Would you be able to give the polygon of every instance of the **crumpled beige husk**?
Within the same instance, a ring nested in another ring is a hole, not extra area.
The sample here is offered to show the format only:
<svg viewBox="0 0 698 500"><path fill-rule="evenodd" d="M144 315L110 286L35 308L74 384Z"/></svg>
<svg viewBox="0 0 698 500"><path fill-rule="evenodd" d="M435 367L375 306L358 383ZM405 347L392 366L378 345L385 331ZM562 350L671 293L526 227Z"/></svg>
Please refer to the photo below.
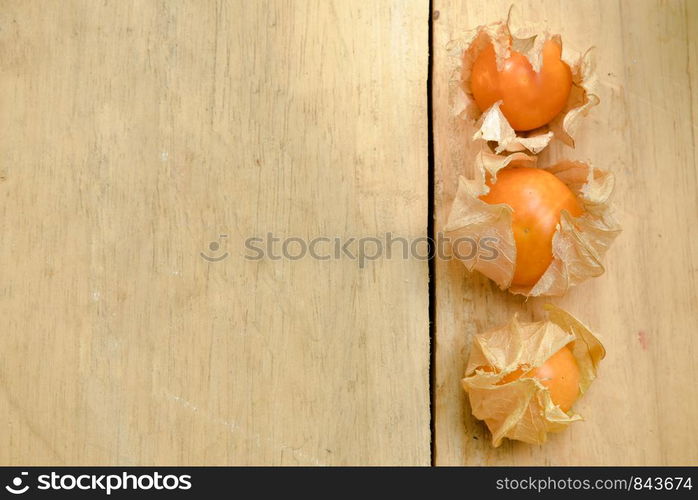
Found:
<svg viewBox="0 0 698 500"><path fill-rule="evenodd" d="M540 322L520 323L515 315L508 325L475 336L462 386L469 396L472 412L475 417L485 422L492 434L492 444L496 447L506 438L537 444L545 443L548 433L562 431L572 422L582 419L572 411L565 412L553 403L548 389L536 378L520 378L514 381L497 385L505 376L523 366L533 369L541 365L560 349L569 344L580 371L580 396L585 393L596 377L598 364L605 356L605 350L601 343L586 327L570 314L552 305L545 305L549 319ZM492 367L495 371L484 371L482 367Z"/></svg>
<svg viewBox="0 0 698 500"><path fill-rule="evenodd" d="M600 276L605 271L602 261L604 255L621 230L610 209L610 201L614 185L614 178L611 173L592 167L584 162L563 160L552 166L542 167L537 165L537 158L523 153L515 153L505 156L482 151L475 158L476 177L473 181L460 176L458 189L444 231L455 248L457 241L469 241L479 250L463 255L457 251L453 253L470 271L475 270L494 280L501 289L507 289L513 293L528 296L559 296L564 294L567 290L588 278ZM530 287L511 286L516 260L516 250L512 224L512 208L505 204L488 204L478 198L490 190L485 183L486 174L490 174L495 182L497 172L507 166L536 167L553 173L572 190L584 211L580 217L573 217L564 209L552 243L553 261L537 283ZM488 250L494 248L496 252Z"/></svg>
<svg viewBox="0 0 698 500"><path fill-rule="evenodd" d="M574 136L582 117L587 115L590 109L600 102L595 92L596 80L592 49L580 52L562 44L560 35L552 34L530 22L514 27L511 18L505 22L500 22L478 27L463 37L449 42L447 48L453 68L449 84L449 89L452 113L464 119L477 120L475 133L473 139L486 141L493 145L495 153L529 151L536 154L546 147L554 136L574 148ZM549 124L531 131L516 132L499 109L500 103L496 103L482 114L470 91L470 71L475 60L491 41L495 49L498 66L508 57L512 48L526 56L536 71L540 68L542 57L541 51L545 42L551 38L563 46L562 60L568 64L572 73L573 85L566 107Z"/></svg>

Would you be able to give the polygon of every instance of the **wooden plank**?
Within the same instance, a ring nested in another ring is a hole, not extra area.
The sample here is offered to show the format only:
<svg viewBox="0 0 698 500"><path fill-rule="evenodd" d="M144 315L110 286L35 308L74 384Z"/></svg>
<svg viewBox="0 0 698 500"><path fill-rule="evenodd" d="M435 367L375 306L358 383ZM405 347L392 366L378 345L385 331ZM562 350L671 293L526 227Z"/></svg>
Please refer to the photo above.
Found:
<svg viewBox="0 0 698 500"><path fill-rule="evenodd" d="M562 299L547 299L573 312L600 334L609 352L596 382L577 408L586 420L553 437L542 447L509 442L493 450L485 426L473 418L460 385L473 333L502 324L517 310L525 318L537 318L546 299L523 300L501 291L484 277L468 274L458 262L436 262L436 358L435 451L437 464L596 465L695 464L698 459L696 376L698 351L695 333L698 329L698 226L696 126L698 71L698 10L694 2L673 1L571 2L541 0L518 2L515 14L534 22L546 21L553 31L562 33L564 42L580 48L596 45L601 104L591 112L579 135L576 150L557 145L543 154L540 161L553 162L562 157L592 161L593 165L612 169L617 177L615 203L624 231L608 254L606 275L581 285ZM451 116L448 103L446 42L481 24L505 18L511 2L505 0L458 2L435 0L433 6L434 27L434 95L436 231L443 229L459 174L471 175L472 127Z"/></svg>
<svg viewBox="0 0 698 500"><path fill-rule="evenodd" d="M418 260L375 260L362 268L350 259L246 260L245 239L271 232L280 237L358 237L392 233L412 238L427 235L427 144L426 85L428 46L428 2L236 1L3 1L0 11L0 318L0 464L429 464L429 365L427 264ZM200 252L229 257L215 264L202 259ZM212 253L208 242L220 240L221 247Z"/></svg>

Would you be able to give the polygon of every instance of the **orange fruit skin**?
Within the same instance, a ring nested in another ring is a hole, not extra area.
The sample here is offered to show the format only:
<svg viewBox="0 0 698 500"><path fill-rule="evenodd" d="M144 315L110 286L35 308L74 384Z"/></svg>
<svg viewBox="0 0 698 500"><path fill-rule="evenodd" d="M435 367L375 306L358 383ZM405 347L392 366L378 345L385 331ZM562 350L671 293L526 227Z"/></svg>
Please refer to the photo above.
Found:
<svg viewBox="0 0 698 500"><path fill-rule="evenodd" d="M511 383L521 377L528 378L537 378L549 390L553 403L561 408L565 412L569 411L579 396L579 383L580 377L579 368L570 348L565 346L548 359L544 364L537 368L524 373L521 368L505 376L499 384Z"/></svg>
<svg viewBox="0 0 698 500"><path fill-rule="evenodd" d="M489 193L479 198L489 204L505 203L513 209L512 224L516 249L516 262L512 285L521 286L532 286L538 281L552 262L552 239L560 219L561 210L566 210L574 217L580 216L583 211L573 192L553 174L541 169L526 167L509 167L498 172L496 181L493 185L488 178Z"/></svg>
<svg viewBox="0 0 698 500"><path fill-rule="evenodd" d="M471 91L478 107L483 112L499 100L503 101L501 107L501 111L515 130L524 131L535 129L548 123L563 110L568 100L572 86L572 74L568 65L561 59L562 47L555 41L549 40L544 43L542 51L542 63L539 72L535 72L527 58L521 53L512 50L509 58L505 59L501 72L497 69L495 51L491 44L479 54L472 67L471 74Z"/></svg>

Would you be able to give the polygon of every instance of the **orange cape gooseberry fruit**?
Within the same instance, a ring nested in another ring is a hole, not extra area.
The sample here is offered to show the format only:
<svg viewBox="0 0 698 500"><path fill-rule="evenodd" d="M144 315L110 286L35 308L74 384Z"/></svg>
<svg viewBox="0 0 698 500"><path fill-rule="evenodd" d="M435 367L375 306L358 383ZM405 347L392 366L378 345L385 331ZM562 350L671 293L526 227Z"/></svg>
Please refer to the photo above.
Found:
<svg viewBox="0 0 698 500"><path fill-rule="evenodd" d="M508 383L521 378L537 378L549 390L553 403L561 408L565 412L569 411L579 396L579 385L580 375L579 368L570 348L566 346L554 354L541 366L525 373L520 368L504 377L500 383Z"/></svg>
<svg viewBox="0 0 698 500"><path fill-rule="evenodd" d="M490 178L486 181L490 191L479 198L489 204L506 204L513 209L512 226L516 249L516 261L512 284L516 286L533 286L541 277L552 262L552 240L561 216L561 211L565 210L574 217L582 215L583 211L573 192L564 183L551 173L537 168L525 167L509 167L498 171L496 181L493 185Z"/></svg>
<svg viewBox="0 0 698 500"><path fill-rule="evenodd" d="M528 131L542 126L548 123L564 109L570 95L572 84L572 74L570 68L561 58L562 47L556 40L549 40L544 43L542 50L542 62L539 73L535 71L527 57L519 52L512 50L509 57L503 61L501 70L497 69L495 50L491 42L476 58L471 71L471 91L475 101L482 113L498 101L502 101L501 110L514 130L521 131Z"/></svg>
<svg viewBox="0 0 698 500"><path fill-rule="evenodd" d="M566 346L554 354L541 366L525 372L521 367L502 378L498 385L510 383L522 378L537 378L549 391L553 404L559 406L562 411L568 412L579 397L580 391L579 387L580 379L579 367L570 348ZM495 370L491 367L487 366L482 368L484 371L491 372Z"/></svg>

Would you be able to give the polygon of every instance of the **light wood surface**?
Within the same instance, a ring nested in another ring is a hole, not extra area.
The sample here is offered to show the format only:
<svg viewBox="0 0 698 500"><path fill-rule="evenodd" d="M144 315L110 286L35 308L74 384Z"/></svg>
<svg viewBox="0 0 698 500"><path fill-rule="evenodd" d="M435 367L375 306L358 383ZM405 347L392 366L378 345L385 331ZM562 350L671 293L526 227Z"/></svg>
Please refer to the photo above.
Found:
<svg viewBox="0 0 698 500"><path fill-rule="evenodd" d="M375 260L362 269L352 260L245 261L244 239L253 236L377 236L387 231L413 238L427 235L427 121L428 1L360 1L6 1L0 4L0 464L429 464L430 456L428 293L428 263L418 260ZM214 239L222 242L214 256L230 255L213 264L199 256Z"/></svg>
<svg viewBox="0 0 698 500"><path fill-rule="evenodd" d="M378 259L361 268L349 258L246 261L245 238L273 233L279 237L426 236L428 0L360 1L40 1L0 0L0 429L0 464L430 464L428 271L424 260ZM696 379L698 375L698 220L696 124L698 114L698 3L689 1L516 2L519 16L546 22L576 48L596 45L601 102L582 125L575 150L555 144L543 154L541 162L569 156L612 169L616 175L616 210L625 230L606 257L607 273L552 302L567 308L600 334L608 350L599 378L577 408L587 418L541 447L510 443L492 450L485 427L473 419L460 385L473 333L504 323L514 312L537 319L546 300L515 298L454 262L437 261L433 446L436 464L698 464ZM470 174L471 126L452 117L448 109L445 43L467 30L505 16L511 1L433 1L433 85L436 231L442 230L459 173ZM200 253L228 257L212 264Z"/></svg>
<svg viewBox="0 0 698 500"><path fill-rule="evenodd" d="M575 150L557 144L542 155L541 161L552 162L561 157L591 161L596 166L612 169L616 175L616 209L624 230L608 254L606 275L585 283L561 299L547 299L567 309L599 333L609 351L594 385L576 407L585 419L540 447L506 441L498 450L491 447L485 426L473 418L459 382L464 372L472 334L502 324L516 311L524 318L539 318L545 299L514 298L481 276L469 274L459 262L436 262L435 460L437 464L645 465L698 463L698 400L695 385L698 374L698 191L696 142L698 106L698 2L637 1L517 1L515 13L534 23L544 21L574 47L596 46L601 102L581 127ZM436 186L436 231L443 228L455 190L458 174L471 174L472 127L452 117L448 107L446 42L479 25L505 18L511 2L506 0L456 2L434 0L433 91Z"/></svg>

